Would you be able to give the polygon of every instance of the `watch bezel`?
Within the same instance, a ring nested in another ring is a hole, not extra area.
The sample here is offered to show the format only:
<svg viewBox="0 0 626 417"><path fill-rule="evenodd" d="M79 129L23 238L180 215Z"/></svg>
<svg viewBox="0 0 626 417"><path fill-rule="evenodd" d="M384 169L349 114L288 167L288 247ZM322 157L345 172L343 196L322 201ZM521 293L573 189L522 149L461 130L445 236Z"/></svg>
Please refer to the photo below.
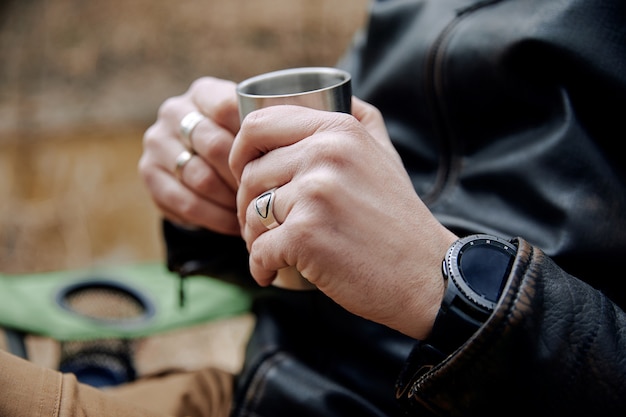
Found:
<svg viewBox="0 0 626 417"><path fill-rule="evenodd" d="M502 238L496 236L484 234L478 234L465 237L458 240L450 247L445 257L444 264L444 276L450 281L451 279L462 296L466 298L486 314L490 314L495 309L497 302L489 299L474 290L465 279L461 271L460 263L463 255L469 248L474 248L480 245L486 245L490 247L496 248L504 253L510 254L511 258L516 257L517 248L514 244Z"/></svg>
<svg viewBox="0 0 626 417"><path fill-rule="evenodd" d="M499 300L494 302L478 293L467 283L459 267L459 263L468 246L475 247L482 244L487 244L502 250L502 252L510 255L506 270L501 278L498 299L500 299L508 281L508 276L517 252L517 247L511 242L496 236L484 234L476 234L459 239L450 246L442 262L443 278L446 283L446 287L440 309L433 325L431 333L427 339L427 343L441 353L442 357L449 355L469 339L474 334L493 312Z"/></svg>

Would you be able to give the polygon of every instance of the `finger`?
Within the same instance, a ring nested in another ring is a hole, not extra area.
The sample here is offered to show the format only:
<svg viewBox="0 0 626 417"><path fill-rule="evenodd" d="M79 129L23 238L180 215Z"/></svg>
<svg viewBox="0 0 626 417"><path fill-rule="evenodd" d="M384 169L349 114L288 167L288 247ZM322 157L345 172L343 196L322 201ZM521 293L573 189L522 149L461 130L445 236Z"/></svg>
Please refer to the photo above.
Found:
<svg viewBox="0 0 626 417"><path fill-rule="evenodd" d="M230 189L224 185L222 193L217 192L209 199L203 197L184 184L197 168L194 164L204 169L204 163L196 156L192 157L178 172L180 179L176 175L176 156L185 151L180 143L174 140L161 140L157 132L149 128L144 137L144 153L139 161L138 168L140 175L157 206L164 212L177 213L176 220L183 219L188 223L201 224L214 228L223 221L230 234L235 233L238 228L229 223L236 223L236 209L233 204L234 198ZM212 222L202 216L203 206L217 206L210 209L204 209L204 213L208 216L217 211L219 217L216 221ZM227 220L222 220L226 214L235 219ZM194 208L198 206L202 208Z"/></svg>
<svg viewBox="0 0 626 417"><path fill-rule="evenodd" d="M223 80L210 77L203 77L193 82L187 91L183 94L169 98L162 103L158 110L157 125L170 136L186 142L182 137L180 123L186 115L192 112L199 112L216 125L228 131L234 136L239 129L239 117L236 96L236 84L230 81ZM191 131L191 136L195 137L195 132L206 120L200 120Z"/></svg>
<svg viewBox="0 0 626 417"><path fill-rule="evenodd" d="M284 188L281 192L280 188L271 188L273 189L263 191L250 200L247 204L244 217L240 223L243 225L242 230L242 237L248 242L254 241L260 234L277 227L283 223L288 213L280 211L276 206L276 202L279 195L284 193ZM287 208L284 201L282 207Z"/></svg>
<svg viewBox="0 0 626 417"><path fill-rule="evenodd" d="M202 77L192 83L187 93L195 108L196 107L205 115L219 125L234 134L236 134L240 125L235 83L231 81L219 79L211 77Z"/></svg>
<svg viewBox="0 0 626 417"><path fill-rule="evenodd" d="M283 223L286 218L285 212L289 203L286 197L290 191L281 188L273 190L273 199L269 207L269 216L276 220L276 226L268 229L264 211L267 206L266 193L262 193L250 203L246 212L246 220L244 230L245 238L250 254L250 269L253 276L258 283L263 286L268 285L273 281L277 270L292 265L295 261L293 254L286 250L287 237L285 236L286 230ZM282 194L283 200L279 200Z"/></svg>
<svg viewBox="0 0 626 417"><path fill-rule="evenodd" d="M352 102L352 113L356 119L365 125L375 127L376 131L369 131L373 134L377 134L375 133L386 135L386 131L384 128L384 124L382 115L376 107L356 97L353 97Z"/></svg>
<svg viewBox="0 0 626 417"><path fill-rule="evenodd" d="M168 136L164 132L166 128L162 122L149 128L144 135L144 153L140 167L140 172L143 176L150 175L151 170L160 170L168 172L179 180L181 186L187 187L199 196L231 210L235 210L235 192L229 184L225 183L219 174L199 156L194 156L183 166L177 168L177 158L186 150L180 141Z"/></svg>
<svg viewBox="0 0 626 417"><path fill-rule="evenodd" d="M244 120L240 131L236 138L231 151L229 161L230 169L235 177L241 182L241 175L246 164L274 149L292 144L312 135L317 131L327 128L339 129L353 116L342 113L320 111L298 106L281 106L270 107L252 112Z"/></svg>
<svg viewBox="0 0 626 417"><path fill-rule="evenodd" d="M166 207L159 206L155 201L155 203L160 212L163 217L171 222L180 226L189 228L192 227L199 227L188 223L176 213L168 210Z"/></svg>
<svg viewBox="0 0 626 417"><path fill-rule="evenodd" d="M363 124L367 130L377 141L385 146L391 152L396 153L395 149L389 137L383 117L380 111L374 106L353 96L352 105L352 110L354 117Z"/></svg>
<svg viewBox="0 0 626 417"><path fill-rule="evenodd" d="M182 185L188 188L200 197L235 212L236 208L236 191L228 184L224 182L222 178L212 166L206 163L200 155L194 154L185 165L177 169L175 168L174 174Z"/></svg>
<svg viewBox="0 0 626 417"><path fill-rule="evenodd" d="M234 135L229 131L213 121L207 118L199 123L194 130L192 139L193 149L205 162L222 181L226 185L232 190L233 198L237 188L237 182L231 172L228 163L229 154L234 140ZM200 182L196 185L199 192L208 192L212 189L206 184Z"/></svg>
<svg viewBox="0 0 626 417"><path fill-rule="evenodd" d="M150 171L148 175L144 175L144 180L149 191L159 210L177 223L201 226L220 233L235 235L239 235L239 225L234 209L229 209L202 198L186 187L182 187L178 181L168 172L159 169Z"/></svg>
<svg viewBox="0 0 626 417"><path fill-rule="evenodd" d="M297 170L302 167L301 158L300 154L304 151L292 150L298 144L276 149L254 160L247 164L242 175L243 180L240 185L236 196L238 211L239 221L243 228L247 219L250 202L256 200L258 196L266 192L271 189L288 185L293 178ZM284 212L281 217L282 220L288 213Z"/></svg>
<svg viewBox="0 0 626 417"><path fill-rule="evenodd" d="M198 111L204 115L206 119L201 120L191 133L190 141L195 151L211 166L227 185L236 190L237 184L228 166L228 158L234 137L239 129L239 115L236 97L236 84L230 81L209 77L203 77L193 82L185 95L180 98L189 102L184 107L185 112ZM184 117L180 112L177 117Z"/></svg>

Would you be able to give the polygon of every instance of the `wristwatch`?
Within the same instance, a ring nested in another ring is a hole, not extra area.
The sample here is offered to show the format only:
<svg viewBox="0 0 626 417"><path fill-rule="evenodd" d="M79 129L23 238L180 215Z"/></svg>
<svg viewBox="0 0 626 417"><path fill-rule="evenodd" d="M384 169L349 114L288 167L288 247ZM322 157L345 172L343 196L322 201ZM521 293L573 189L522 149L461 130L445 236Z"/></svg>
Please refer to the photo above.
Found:
<svg viewBox="0 0 626 417"><path fill-rule="evenodd" d="M502 238L485 234L476 234L459 239L451 245L446 254L442 266L443 278L447 285L442 303L427 343L438 350L445 356L450 354L464 343L484 323L494 310L505 286L512 264L517 252L517 247L512 243Z"/></svg>

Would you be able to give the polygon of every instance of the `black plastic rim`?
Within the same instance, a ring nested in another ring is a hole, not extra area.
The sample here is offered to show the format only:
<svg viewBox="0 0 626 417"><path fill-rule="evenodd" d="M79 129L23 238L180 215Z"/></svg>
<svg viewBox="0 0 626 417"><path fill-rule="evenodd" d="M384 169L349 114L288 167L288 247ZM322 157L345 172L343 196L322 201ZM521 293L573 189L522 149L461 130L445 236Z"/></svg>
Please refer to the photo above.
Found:
<svg viewBox="0 0 626 417"><path fill-rule="evenodd" d="M56 303L65 310L71 313L91 320L100 324L104 324L115 327L135 327L146 324L155 315L156 311L154 304L145 294L131 286L112 279L88 277L80 281L65 286L58 291L56 295ZM110 290L120 292L136 301L142 308L142 314L135 317L118 319L100 318L84 314L75 310L72 306L67 303L67 298L75 293L85 290L97 289L101 288Z"/></svg>

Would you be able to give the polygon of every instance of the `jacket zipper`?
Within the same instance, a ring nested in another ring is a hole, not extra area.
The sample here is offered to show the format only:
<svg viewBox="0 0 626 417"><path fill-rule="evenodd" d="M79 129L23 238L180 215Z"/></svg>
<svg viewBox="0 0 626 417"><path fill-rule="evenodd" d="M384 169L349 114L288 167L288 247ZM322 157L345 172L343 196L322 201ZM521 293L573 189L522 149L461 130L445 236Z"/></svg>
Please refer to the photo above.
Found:
<svg viewBox="0 0 626 417"><path fill-rule="evenodd" d="M433 188L422 199L429 206L439 200L448 186L455 181L460 168L461 160L458 143L453 134L448 128L448 120L443 88L443 62L447 45L456 26L466 17L476 10L503 1L501 0L485 0L457 10L455 17L444 28L434 42L428 53L426 73L426 88L429 94L436 130L440 138L440 154L437 172Z"/></svg>

